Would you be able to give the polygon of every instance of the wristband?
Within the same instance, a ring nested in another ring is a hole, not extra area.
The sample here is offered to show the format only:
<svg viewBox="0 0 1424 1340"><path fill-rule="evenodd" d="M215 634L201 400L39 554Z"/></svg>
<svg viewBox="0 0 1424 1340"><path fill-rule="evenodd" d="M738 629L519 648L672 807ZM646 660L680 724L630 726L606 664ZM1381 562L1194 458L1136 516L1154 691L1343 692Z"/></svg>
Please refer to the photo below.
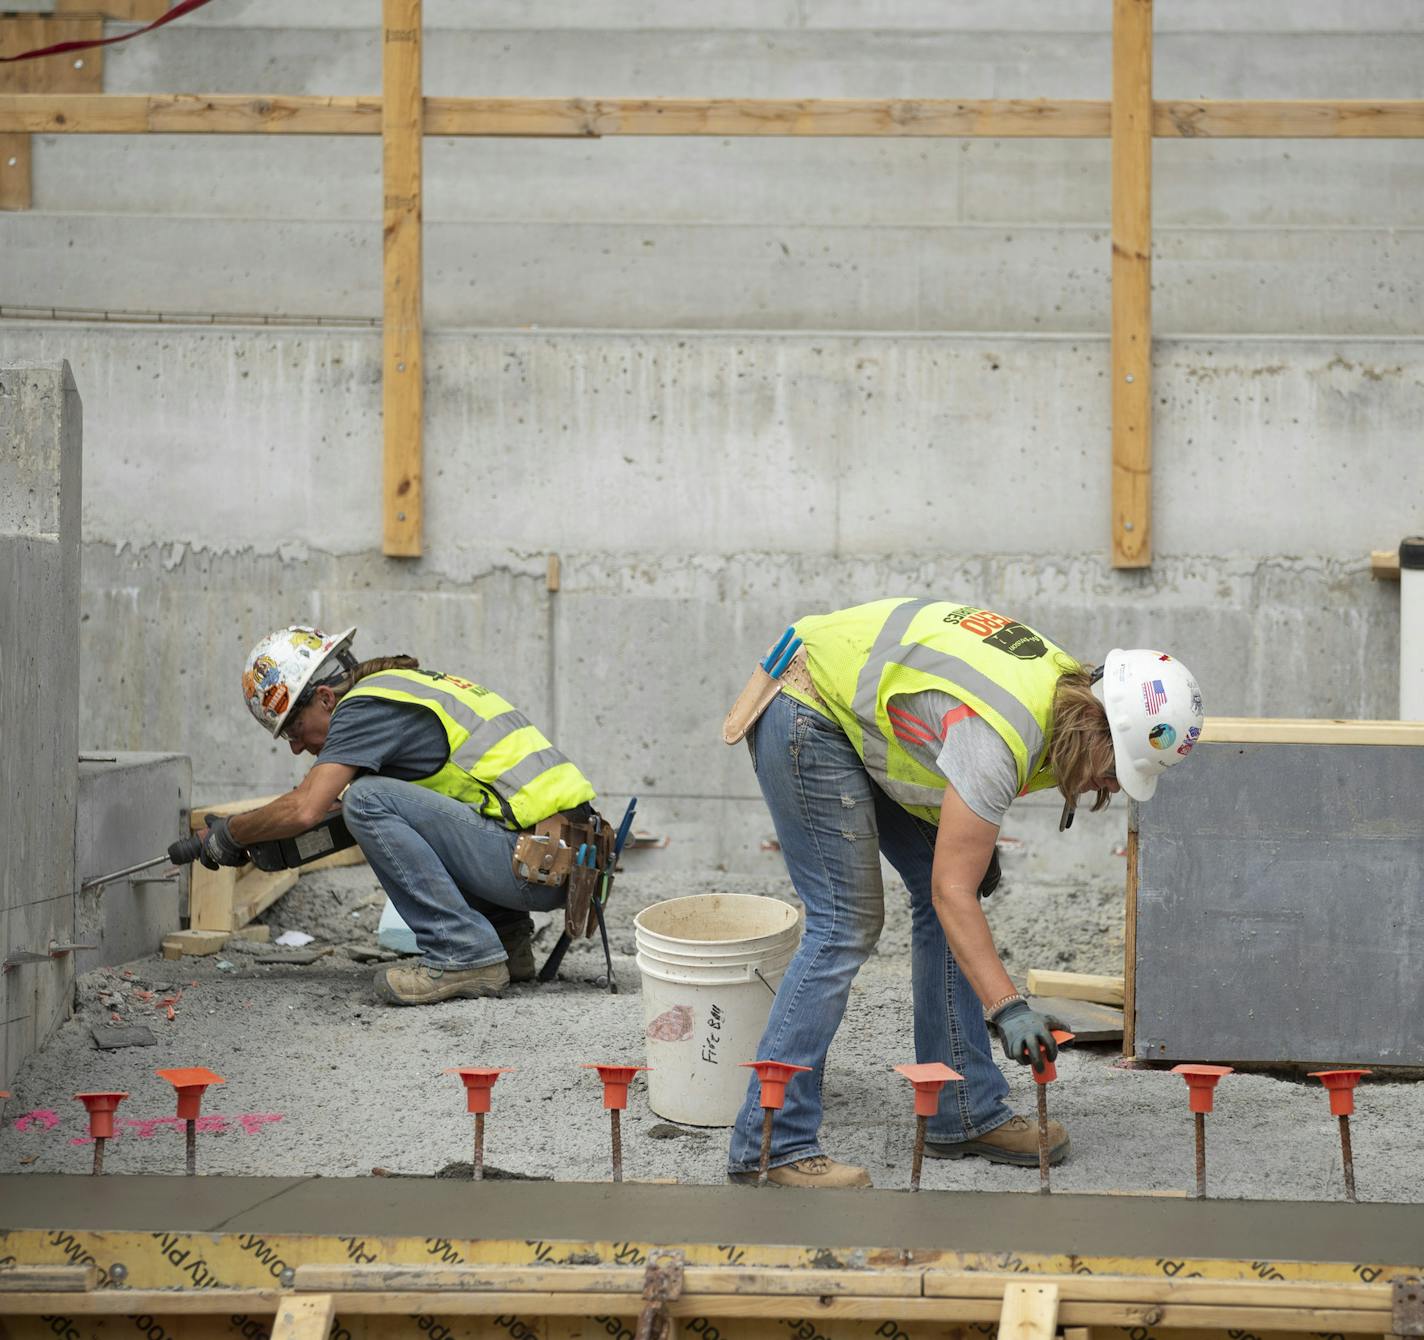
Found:
<svg viewBox="0 0 1424 1340"><path fill-rule="evenodd" d="M1005 1007L1016 1001L1027 1004L1026 1000L1020 992L1014 992L999 999L983 1007L983 1015L986 1020L990 1019Z"/></svg>

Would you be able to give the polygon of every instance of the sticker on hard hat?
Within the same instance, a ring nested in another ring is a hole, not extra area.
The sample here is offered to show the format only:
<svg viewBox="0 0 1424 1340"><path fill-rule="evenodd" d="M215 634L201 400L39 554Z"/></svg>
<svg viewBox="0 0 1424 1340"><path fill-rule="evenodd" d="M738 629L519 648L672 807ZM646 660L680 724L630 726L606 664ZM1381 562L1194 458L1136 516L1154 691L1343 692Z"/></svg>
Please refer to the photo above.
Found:
<svg viewBox="0 0 1424 1340"><path fill-rule="evenodd" d="M1158 723L1152 727L1149 733L1149 742L1154 749L1161 750L1170 749L1176 742L1176 733L1172 726L1165 723Z"/></svg>

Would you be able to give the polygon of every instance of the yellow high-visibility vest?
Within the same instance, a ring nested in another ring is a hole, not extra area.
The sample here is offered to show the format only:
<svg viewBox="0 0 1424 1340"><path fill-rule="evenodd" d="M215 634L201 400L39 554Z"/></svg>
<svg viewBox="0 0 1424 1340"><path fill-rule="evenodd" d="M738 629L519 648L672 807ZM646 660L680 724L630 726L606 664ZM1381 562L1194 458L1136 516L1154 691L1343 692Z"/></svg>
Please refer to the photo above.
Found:
<svg viewBox="0 0 1424 1340"><path fill-rule="evenodd" d="M335 712L354 699L365 697L417 705L433 713L445 730L450 748L446 763L433 774L414 783L476 807L481 812L515 830L527 829L550 815L592 800L597 793L580 771L526 717L496 693L467 679L424 670L387 670L363 678L338 702Z"/></svg>
<svg viewBox="0 0 1424 1340"><path fill-rule="evenodd" d="M1020 794L1057 784L1047 760L1055 688L1061 675L1078 667L1076 661L1033 629L991 611L954 601L887 599L795 621L806 652L808 671L830 714L841 725L876 783L909 812L937 824L946 781L919 763L897 740L887 709L891 697L934 688L955 696L991 725L1009 747L1015 759ZM817 707L788 684L781 691Z"/></svg>

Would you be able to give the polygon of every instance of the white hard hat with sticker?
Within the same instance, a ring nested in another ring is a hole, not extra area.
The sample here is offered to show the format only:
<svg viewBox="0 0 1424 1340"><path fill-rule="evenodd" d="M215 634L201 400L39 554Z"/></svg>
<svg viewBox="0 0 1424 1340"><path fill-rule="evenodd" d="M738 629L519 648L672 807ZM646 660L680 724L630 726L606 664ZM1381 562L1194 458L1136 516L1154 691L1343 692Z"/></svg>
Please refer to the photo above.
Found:
<svg viewBox="0 0 1424 1340"><path fill-rule="evenodd" d="M276 736L299 703L307 686L326 661L332 658L352 659L346 651L356 630L354 626L337 635L330 635L310 626L294 625L262 637L249 654L241 677L244 697L250 713L271 735Z"/></svg>
<svg viewBox="0 0 1424 1340"><path fill-rule="evenodd" d="M1187 756L1200 736L1204 718L1202 696L1195 678L1179 660L1159 651L1144 649L1113 649L1106 658L1099 687L1113 740L1117 780L1125 793L1139 802L1153 798L1161 774Z"/></svg>

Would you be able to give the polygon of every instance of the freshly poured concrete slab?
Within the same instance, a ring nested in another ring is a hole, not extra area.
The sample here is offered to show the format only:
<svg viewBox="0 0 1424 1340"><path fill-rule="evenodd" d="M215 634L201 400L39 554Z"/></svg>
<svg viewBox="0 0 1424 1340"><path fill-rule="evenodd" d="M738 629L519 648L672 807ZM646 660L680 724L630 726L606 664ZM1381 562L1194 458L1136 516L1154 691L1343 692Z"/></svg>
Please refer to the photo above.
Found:
<svg viewBox="0 0 1424 1340"><path fill-rule="evenodd" d="M857 1249L1124 1257L1416 1264L1424 1241L1424 1206L1191 1200L1137 1197L931 1192L797 1192L734 1187L567 1183L460 1183L432 1180L25 1176L0 1177L0 1228L108 1230L468 1239L483 1225L497 1224L501 1240L538 1241L794 1245L850 1253Z"/></svg>

